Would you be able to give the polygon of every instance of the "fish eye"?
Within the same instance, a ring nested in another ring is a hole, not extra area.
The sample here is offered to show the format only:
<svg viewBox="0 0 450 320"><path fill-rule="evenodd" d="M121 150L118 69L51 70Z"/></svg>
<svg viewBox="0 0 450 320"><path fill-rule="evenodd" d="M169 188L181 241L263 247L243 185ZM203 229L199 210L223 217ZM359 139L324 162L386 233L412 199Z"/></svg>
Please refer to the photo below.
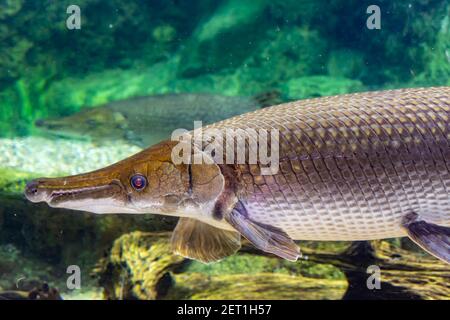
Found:
<svg viewBox="0 0 450 320"><path fill-rule="evenodd" d="M140 191L144 189L147 185L147 181L146 177L140 174L136 174L131 177L130 182L131 186L137 191Z"/></svg>

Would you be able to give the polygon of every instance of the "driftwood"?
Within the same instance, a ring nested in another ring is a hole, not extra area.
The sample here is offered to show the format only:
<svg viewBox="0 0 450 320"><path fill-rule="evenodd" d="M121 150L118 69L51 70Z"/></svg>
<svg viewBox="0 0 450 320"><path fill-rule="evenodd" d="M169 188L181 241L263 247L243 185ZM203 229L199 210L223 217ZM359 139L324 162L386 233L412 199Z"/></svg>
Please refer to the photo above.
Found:
<svg viewBox="0 0 450 320"><path fill-rule="evenodd" d="M336 252L319 249L312 249L307 246L302 247L304 258L317 263L334 265L344 272L349 283L348 289L343 299L450 299L450 266L424 252L413 250L406 250L387 241L380 240L378 241L370 241L354 242L345 250L341 252ZM374 270L372 266L378 267L380 284L379 289L375 288L369 289L367 283ZM262 254L246 242L242 251L258 254Z"/></svg>
<svg viewBox="0 0 450 320"><path fill-rule="evenodd" d="M185 268L191 261L172 253L169 242L170 233L150 233L134 232L123 236L114 243L110 253L99 265L94 274L99 277L99 283L104 289L104 295L106 299L339 299L346 293L347 285L346 280L322 279L317 279L278 273L230 274L210 275L199 273L187 273L183 272Z"/></svg>
<svg viewBox="0 0 450 320"><path fill-rule="evenodd" d="M184 267L191 261L171 253L169 241L170 233L151 233L133 232L116 240L109 255L102 260L94 273L99 279L100 285L104 287L105 298L112 299L291 299L448 299L450 295L450 268L445 264L426 254L403 249L386 241L362 242L353 243L341 251L332 250L326 245L316 247L312 242L301 243L304 258L314 263L332 265L343 271L348 280L318 279L298 275L294 276L274 273L208 275L196 273L183 273ZM380 272L380 288L368 289L367 282L372 273L367 273L368 266L377 266ZM241 252L264 255L261 251L255 249L245 240Z"/></svg>

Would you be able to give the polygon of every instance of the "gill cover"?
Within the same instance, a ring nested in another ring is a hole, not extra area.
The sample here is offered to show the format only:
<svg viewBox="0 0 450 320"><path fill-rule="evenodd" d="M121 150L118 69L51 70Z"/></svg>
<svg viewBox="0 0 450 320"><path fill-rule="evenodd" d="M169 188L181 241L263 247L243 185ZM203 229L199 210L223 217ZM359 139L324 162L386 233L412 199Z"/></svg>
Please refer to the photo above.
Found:
<svg viewBox="0 0 450 320"><path fill-rule="evenodd" d="M242 201L238 199L239 188L236 175L232 167L225 165L220 166L214 163L208 164L193 165L190 167L194 199L207 206L205 211L210 212L209 224L195 219L181 217L174 231L172 238L172 245L174 252L186 257L198 260L206 263L219 260L236 252L241 246L240 239L241 235L251 242L255 247L266 252L274 254L288 260L294 261L301 256L299 248L289 236L282 230L273 226L259 223L251 219L251 215L246 208ZM213 220L216 224L212 225Z"/></svg>
<svg viewBox="0 0 450 320"><path fill-rule="evenodd" d="M192 196L192 200L199 205L199 211L195 218L181 217L173 233L171 242L174 253L206 263L219 260L236 252L240 247L240 235L238 232L221 229L205 222L199 221L202 219L211 222L211 210L224 191L225 187L225 180L218 165L211 161L210 157L198 149L194 147L194 154L200 154L208 160L198 164L195 163L188 166L190 181L189 186L189 192Z"/></svg>

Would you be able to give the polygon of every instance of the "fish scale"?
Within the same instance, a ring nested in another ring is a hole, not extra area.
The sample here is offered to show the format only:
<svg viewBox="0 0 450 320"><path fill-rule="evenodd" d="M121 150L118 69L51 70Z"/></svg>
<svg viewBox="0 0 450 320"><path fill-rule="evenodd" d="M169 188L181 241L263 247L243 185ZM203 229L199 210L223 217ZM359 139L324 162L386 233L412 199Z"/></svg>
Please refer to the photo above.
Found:
<svg viewBox="0 0 450 320"><path fill-rule="evenodd" d="M236 166L239 181L241 197L251 218L255 221L281 228L293 239L314 240L364 240L405 236L405 231L401 226L402 220L409 212L418 214L429 222L442 225L450 225L450 150L449 146L450 132L448 121L450 113L450 87L421 89L405 89L353 94L340 96L303 100L276 106L228 119L206 127L217 129L279 129L279 172L274 175L261 175L259 165L240 164Z"/></svg>

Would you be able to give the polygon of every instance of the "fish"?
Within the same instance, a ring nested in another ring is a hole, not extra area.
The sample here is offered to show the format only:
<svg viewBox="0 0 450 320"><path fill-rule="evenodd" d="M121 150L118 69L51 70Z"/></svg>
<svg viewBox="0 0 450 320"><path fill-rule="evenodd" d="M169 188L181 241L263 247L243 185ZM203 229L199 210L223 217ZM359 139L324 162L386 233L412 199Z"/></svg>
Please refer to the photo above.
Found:
<svg viewBox="0 0 450 320"><path fill-rule="evenodd" d="M450 87L434 87L376 91L302 100L273 106L230 118L204 127L205 139L198 141L192 131L174 140L166 140L112 165L89 173L57 178L41 178L30 181L25 187L25 195L31 202L45 202L50 206L86 211L99 214L118 213L170 215L180 217L171 237L172 250L179 255L206 263L218 261L238 251L243 237L261 251L292 261L302 257L296 240L329 241L358 241L402 237L408 237L425 251L450 264ZM270 138L257 140L256 148L268 147L276 156L270 164L262 158L239 157L240 152L250 155L255 140L248 133L250 129L271 132ZM236 136L225 136L222 146L231 146L233 157L208 149L214 139L208 132L227 132L234 129ZM240 136L248 147L243 149L233 147Z"/></svg>
<svg viewBox="0 0 450 320"><path fill-rule="evenodd" d="M147 147L170 137L173 130L180 128L191 130L194 126L194 121L201 121L203 125L215 122L243 113L256 110L269 104L279 99L279 92L272 90L249 98L217 95L213 94L199 93L162 94L158 95L136 97L111 102L97 107L87 107L76 113L65 117L35 120L35 126L45 132L57 136L92 141L96 143L101 143L121 140L142 147Z"/></svg>

